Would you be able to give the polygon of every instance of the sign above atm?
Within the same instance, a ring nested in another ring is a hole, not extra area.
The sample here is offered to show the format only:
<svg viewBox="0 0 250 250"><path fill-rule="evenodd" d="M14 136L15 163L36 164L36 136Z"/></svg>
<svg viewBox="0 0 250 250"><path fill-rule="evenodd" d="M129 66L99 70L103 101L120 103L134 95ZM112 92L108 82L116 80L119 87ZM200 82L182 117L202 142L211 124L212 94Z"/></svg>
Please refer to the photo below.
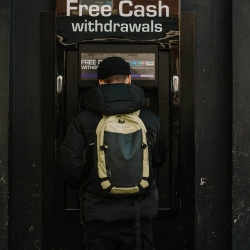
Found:
<svg viewBox="0 0 250 250"><path fill-rule="evenodd" d="M81 41L87 41L100 38L112 39L116 38L121 39L141 40L158 39L163 38L171 32L170 37L175 36L177 31L179 31L179 0L153 0L149 1L113 0L106 1L86 0L57 0L57 33L63 42L67 44Z"/></svg>

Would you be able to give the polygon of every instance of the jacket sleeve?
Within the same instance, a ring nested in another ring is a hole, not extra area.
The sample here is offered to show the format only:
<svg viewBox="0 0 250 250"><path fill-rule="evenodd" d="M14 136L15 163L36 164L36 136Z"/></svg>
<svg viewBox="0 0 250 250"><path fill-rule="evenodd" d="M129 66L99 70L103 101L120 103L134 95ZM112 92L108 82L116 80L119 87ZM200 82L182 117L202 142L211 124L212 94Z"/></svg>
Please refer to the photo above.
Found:
<svg viewBox="0 0 250 250"><path fill-rule="evenodd" d="M159 167L163 165L167 154L168 149L167 148L167 141L164 130L161 123L160 118L154 113L145 108L142 108L139 117L141 118L145 125L147 129L148 137L148 139L151 145L152 159L152 167L155 168Z"/></svg>
<svg viewBox="0 0 250 250"><path fill-rule="evenodd" d="M159 167L163 165L164 162L168 152L167 141L161 122L158 127L158 129L155 135L154 135L155 137L153 141L153 146L157 153L159 158L156 157L152 151L153 155L152 164L153 168Z"/></svg>
<svg viewBox="0 0 250 250"><path fill-rule="evenodd" d="M84 177L87 171L87 165L83 165L83 154L86 147L86 141L82 132L80 123L78 117L75 117L72 121L69 127L65 138L63 143L61 147L59 164L61 173L64 179L70 187L75 188L79 188Z"/></svg>

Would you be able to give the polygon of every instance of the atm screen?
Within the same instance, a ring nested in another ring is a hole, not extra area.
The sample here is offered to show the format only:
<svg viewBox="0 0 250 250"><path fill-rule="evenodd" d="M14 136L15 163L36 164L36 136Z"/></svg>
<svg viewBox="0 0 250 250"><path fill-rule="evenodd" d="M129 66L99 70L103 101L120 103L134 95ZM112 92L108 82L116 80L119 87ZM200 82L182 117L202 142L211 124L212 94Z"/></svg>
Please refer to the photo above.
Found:
<svg viewBox="0 0 250 250"><path fill-rule="evenodd" d="M97 68L102 60L108 57L117 56L122 58L127 61L130 65L131 71L131 76L132 80L155 80L155 72L156 58L155 53L81 53L81 58L80 62L81 66L81 80L97 80Z"/></svg>
<svg viewBox="0 0 250 250"><path fill-rule="evenodd" d="M79 44L78 60L79 78L79 88L89 88L98 84L97 75L97 68L101 61L108 57L117 56L122 58L130 64L131 72L132 83L145 88L157 88L158 84L158 66L159 68L158 59L158 45L152 44L153 45L145 44Z"/></svg>

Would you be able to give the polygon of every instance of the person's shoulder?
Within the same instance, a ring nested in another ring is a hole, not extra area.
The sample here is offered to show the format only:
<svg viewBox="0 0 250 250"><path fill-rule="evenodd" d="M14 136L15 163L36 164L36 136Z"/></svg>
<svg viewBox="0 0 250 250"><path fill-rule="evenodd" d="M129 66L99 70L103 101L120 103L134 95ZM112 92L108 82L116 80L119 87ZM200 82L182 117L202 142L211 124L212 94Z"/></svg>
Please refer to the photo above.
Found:
<svg viewBox="0 0 250 250"><path fill-rule="evenodd" d="M97 126L97 125L102 117L103 116L99 113L95 112L91 110L86 109L82 109L78 114L73 120L75 124L83 130L95 129Z"/></svg>
<svg viewBox="0 0 250 250"><path fill-rule="evenodd" d="M88 117L92 119L97 119L103 116L99 113L92 110L87 109L83 109L78 113L77 117L80 119L86 119L84 118Z"/></svg>
<svg viewBox="0 0 250 250"><path fill-rule="evenodd" d="M139 117L140 116L142 118L149 118L154 120L157 121L160 119L157 115L158 114L156 114L147 108L142 108L140 111Z"/></svg>
<svg viewBox="0 0 250 250"><path fill-rule="evenodd" d="M153 112L146 108L142 108L140 112L139 116L144 123L146 127L155 128L155 126L160 126L160 118Z"/></svg>

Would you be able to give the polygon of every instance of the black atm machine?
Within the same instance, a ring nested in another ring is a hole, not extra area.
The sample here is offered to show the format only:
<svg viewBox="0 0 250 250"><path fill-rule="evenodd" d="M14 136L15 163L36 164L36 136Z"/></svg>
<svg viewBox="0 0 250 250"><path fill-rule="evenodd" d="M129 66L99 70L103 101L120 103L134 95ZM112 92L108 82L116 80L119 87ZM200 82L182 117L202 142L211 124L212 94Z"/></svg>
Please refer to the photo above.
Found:
<svg viewBox="0 0 250 250"><path fill-rule="evenodd" d="M171 151L170 100L170 85L171 79L170 56L170 50L161 48L158 44L90 44L84 43L78 45L78 49L64 49L64 58L63 87L61 92L56 101L56 105L58 108L56 116L56 150L58 154L62 142L68 127L71 121L79 112L81 99L85 92L93 86L98 84L96 77L96 69L100 61L109 56L120 56L130 63L131 69L132 84L138 85L144 89L148 104L147 108L154 112L160 117L169 143L168 144L169 151ZM57 173L56 178L56 193L55 197L56 201L56 216L60 218L79 218L80 209L78 195L78 191L67 187L62 179ZM155 178L158 184L159 190L159 217L169 217L171 204L170 203L171 190L170 186L171 158L171 152L169 152L167 157L163 166L155 170Z"/></svg>

